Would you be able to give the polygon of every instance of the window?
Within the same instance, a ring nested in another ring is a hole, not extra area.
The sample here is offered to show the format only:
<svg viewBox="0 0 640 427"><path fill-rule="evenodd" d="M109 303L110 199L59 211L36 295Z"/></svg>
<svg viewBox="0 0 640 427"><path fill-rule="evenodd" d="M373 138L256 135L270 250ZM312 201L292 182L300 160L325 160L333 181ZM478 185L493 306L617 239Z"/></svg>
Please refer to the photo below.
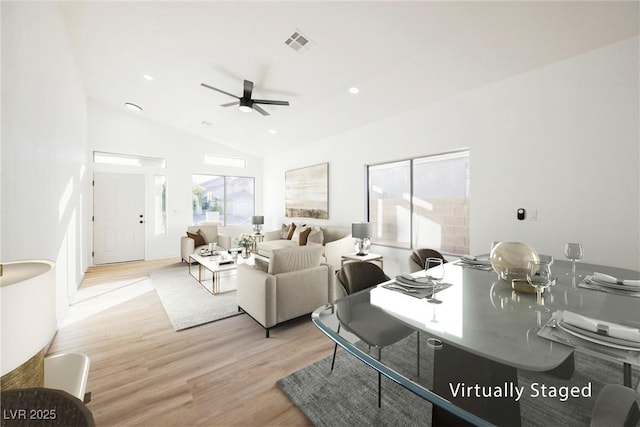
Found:
<svg viewBox="0 0 640 427"><path fill-rule="evenodd" d="M167 219L166 188L167 178L163 175L155 175L154 180L154 235L163 235L167 234Z"/></svg>
<svg viewBox="0 0 640 427"><path fill-rule="evenodd" d="M368 167L368 174L369 196L369 220L373 225L373 243L404 248L409 248L411 243L411 233L410 229L411 215L410 197L411 189L411 161L402 161Z"/></svg>
<svg viewBox="0 0 640 427"><path fill-rule="evenodd" d="M141 167L144 166L149 167L166 168L166 158L160 158L132 155L112 153L100 152L96 151L94 154L94 163L103 164L107 164L125 166Z"/></svg>
<svg viewBox="0 0 640 427"><path fill-rule="evenodd" d="M469 254L469 150L456 152L372 166L368 166L368 205L369 221L373 223L374 234L372 241L376 244L405 248L419 248L426 247L436 249L446 253Z"/></svg>
<svg viewBox="0 0 640 427"><path fill-rule="evenodd" d="M242 158L238 158L222 156L210 155L205 155L205 164L209 165L222 166L228 166L240 168L246 168L246 160Z"/></svg>
<svg viewBox="0 0 640 427"><path fill-rule="evenodd" d="M193 184L192 188L193 224L197 224L203 221L217 223L222 225L245 224L251 224L251 218L254 214L254 178L210 175L192 175Z"/></svg>

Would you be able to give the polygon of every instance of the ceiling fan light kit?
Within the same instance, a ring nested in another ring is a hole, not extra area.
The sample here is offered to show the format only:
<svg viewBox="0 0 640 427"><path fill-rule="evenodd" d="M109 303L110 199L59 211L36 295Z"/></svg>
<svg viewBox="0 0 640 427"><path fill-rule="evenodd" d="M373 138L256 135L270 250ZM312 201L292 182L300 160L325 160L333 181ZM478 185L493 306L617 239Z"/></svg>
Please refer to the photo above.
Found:
<svg viewBox="0 0 640 427"><path fill-rule="evenodd" d="M246 113L248 112L252 112L252 108L250 100L242 99L240 99L239 108L239 110Z"/></svg>
<svg viewBox="0 0 640 427"><path fill-rule="evenodd" d="M223 90L222 90L201 82L201 86L208 88L238 99L238 101L220 105L226 107L234 105L239 105L239 109L244 112L250 112L254 110L265 116L269 116L269 113L257 104L270 105L275 105L288 106L290 102L285 101L254 99L251 98L254 84L250 81L244 79L243 92L243 96L239 97Z"/></svg>

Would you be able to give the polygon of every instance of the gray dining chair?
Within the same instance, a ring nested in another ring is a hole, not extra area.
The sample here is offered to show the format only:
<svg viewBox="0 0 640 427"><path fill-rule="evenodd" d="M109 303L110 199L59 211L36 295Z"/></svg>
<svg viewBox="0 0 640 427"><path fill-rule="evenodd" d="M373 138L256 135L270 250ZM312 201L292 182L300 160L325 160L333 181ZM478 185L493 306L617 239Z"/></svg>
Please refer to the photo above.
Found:
<svg viewBox="0 0 640 427"><path fill-rule="evenodd" d="M640 396L640 392L634 390L634 389L617 384L606 384L599 393L592 411L590 427L631 427L636 426L640 418L640 410L639 406ZM640 383L637 387L640 388Z"/></svg>
<svg viewBox="0 0 640 427"><path fill-rule="evenodd" d="M423 248L421 249L415 249L409 257L409 268L410 272L414 272L424 270L427 257L428 258L439 258L443 260L443 263L447 263L447 261L441 253L436 250L427 248Z"/></svg>
<svg viewBox="0 0 640 427"><path fill-rule="evenodd" d="M396 319L379 308L363 302L353 302L349 300L337 301L337 316L340 321L337 332L340 333L341 325L346 330L354 334L370 347L377 348L377 360L381 360L383 348L399 341L413 333L414 329L402 324ZM379 266L368 262L351 262L345 264L336 274L337 284L342 285L346 294L351 295L390 280L390 279ZM378 407L381 407L381 373L378 371ZM337 342L334 347L331 369L333 372L338 345ZM419 360L419 336L418 334L417 355Z"/></svg>

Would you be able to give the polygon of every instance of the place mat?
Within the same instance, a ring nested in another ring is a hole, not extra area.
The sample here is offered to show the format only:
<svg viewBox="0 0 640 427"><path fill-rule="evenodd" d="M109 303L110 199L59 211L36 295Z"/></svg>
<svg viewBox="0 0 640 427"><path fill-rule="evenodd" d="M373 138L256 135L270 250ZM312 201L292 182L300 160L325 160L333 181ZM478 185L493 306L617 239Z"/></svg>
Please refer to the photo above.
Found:
<svg viewBox="0 0 640 427"><path fill-rule="evenodd" d="M640 351L629 350L613 347L604 342L598 343L588 338L585 334L583 339L575 334L567 332L568 330L563 323L564 328L559 325L563 318L563 311L559 310L554 312L549 320L536 334L543 338L570 346L609 359L623 362L638 366L640 366Z"/></svg>
<svg viewBox="0 0 640 427"><path fill-rule="evenodd" d="M586 276L578 285L578 287L588 289L614 294L640 298L640 290L634 287L625 287L625 285L612 284L593 280L593 276Z"/></svg>
<svg viewBox="0 0 640 427"><path fill-rule="evenodd" d="M433 294L433 287L421 287L417 288L405 286L403 283L399 283L393 282L393 283L382 285L382 287L391 290L420 299L425 298L431 298ZM452 286L452 284L448 283L439 283L437 289L436 294ZM401 289L401 287L405 289Z"/></svg>
<svg viewBox="0 0 640 427"><path fill-rule="evenodd" d="M468 255L464 255L458 260L454 262L454 265L458 265L464 267L477 269L487 271L491 271L492 267L489 259L484 257L477 257Z"/></svg>

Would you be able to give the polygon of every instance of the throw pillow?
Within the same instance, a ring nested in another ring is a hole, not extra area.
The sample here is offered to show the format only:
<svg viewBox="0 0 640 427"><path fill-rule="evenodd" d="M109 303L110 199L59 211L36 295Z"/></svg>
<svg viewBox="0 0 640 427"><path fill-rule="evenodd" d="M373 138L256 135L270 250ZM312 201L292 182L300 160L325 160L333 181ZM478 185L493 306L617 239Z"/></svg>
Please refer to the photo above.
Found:
<svg viewBox="0 0 640 427"><path fill-rule="evenodd" d="M288 240L292 240L293 235L295 231L296 227L295 223L291 223L289 230L289 232L287 238Z"/></svg>
<svg viewBox="0 0 640 427"><path fill-rule="evenodd" d="M315 226L313 227L312 227L307 239L307 244L312 243L321 244L321 246L324 242L324 236L321 228L316 226Z"/></svg>
<svg viewBox="0 0 640 427"><path fill-rule="evenodd" d="M291 240L295 242L298 245L300 245L300 234L309 228L304 225L298 225L295 230L291 238Z"/></svg>
<svg viewBox="0 0 640 427"><path fill-rule="evenodd" d="M195 247L202 246L207 244L202 234L200 234L200 230L197 230L199 231L195 233L187 232L187 236L193 239L194 241Z"/></svg>
<svg viewBox="0 0 640 427"><path fill-rule="evenodd" d="M281 239L288 239L291 226L291 224L287 225L286 224L282 224L282 226L280 236Z"/></svg>
<svg viewBox="0 0 640 427"><path fill-rule="evenodd" d="M259 258L255 258L254 263L254 269L267 273L268 271L269 264L268 262L264 260Z"/></svg>
<svg viewBox="0 0 640 427"><path fill-rule="evenodd" d="M304 230L300 232L299 237L298 245L301 246L303 246L307 244L309 234L311 233L312 229L310 228L305 228Z"/></svg>

